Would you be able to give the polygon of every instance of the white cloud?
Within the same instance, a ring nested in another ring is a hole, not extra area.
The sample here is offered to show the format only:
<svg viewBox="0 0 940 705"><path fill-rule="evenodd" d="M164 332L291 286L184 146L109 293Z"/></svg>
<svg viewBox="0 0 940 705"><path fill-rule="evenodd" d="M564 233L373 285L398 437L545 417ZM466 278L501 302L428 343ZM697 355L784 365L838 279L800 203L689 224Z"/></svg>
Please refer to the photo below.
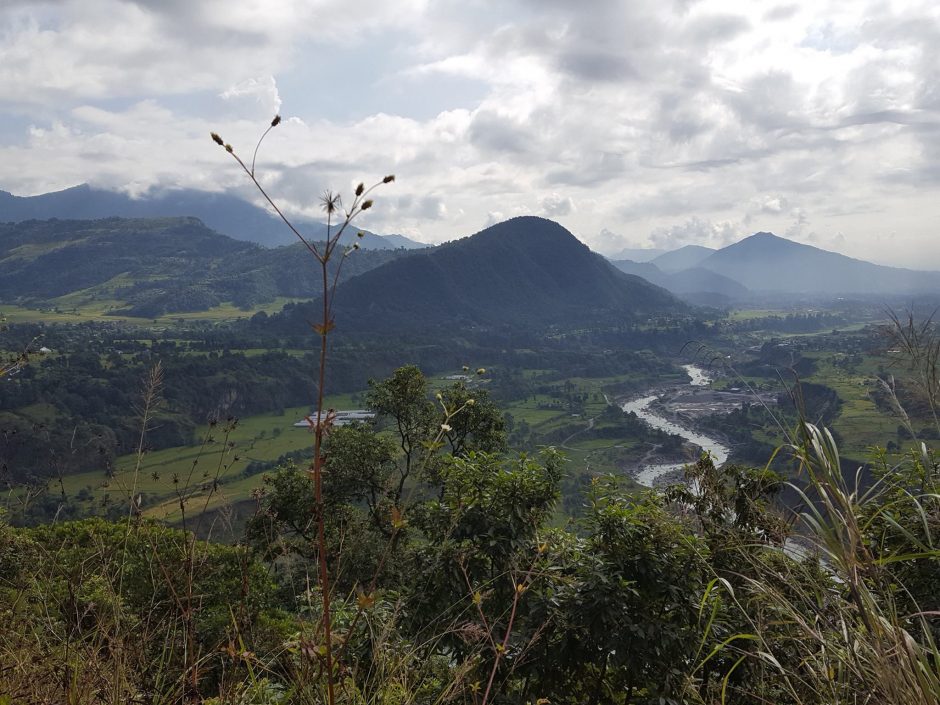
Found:
<svg viewBox="0 0 940 705"><path fill-rule="evenodd" d="M729 221L714 222L694 217L680 224L655 229L650 235L650 239L654 247L670 250L691 244L696 244L716 248L721 248L738 240L749 233L743 232L740 224Z"/></svg>
<svg viewBox="0 0 940 705"><path fill-rule="evenodd" d="M273 76L250 78L233 85L221 93L221 97L231 103L249 105L249 110L256 107L260 118L267 117L271 118L280 112L282 103L275 80Z"/></svg>
<svg viewBox="0 0 940 705"><path fill-rule="evenodd" d="M568 216L576 210L573 200L569 197L564 197L556 193L543 197L540 201L541 210L547 217L553 217Z"/></svg>
<svg viewBox="0 0 940 705"><path fill-rule="evenodd" d="M613 250L632 245L715 244L761 229L827 242L857 256L922 259L940 212L940 5L928 2L739 4L727 1L599 3L588 13L562 1L520 0L495 6L476 3L366 0L352 12L337 0L206 0L64 0L54 3L7 3L0 13L0 114L15 118L0 130L0 189L31 194L84 182L131 191L174 186L251 191L226 155L207 139L214 129L246 154L275 111L284 111L285 121L265 142L258 171L291 211L316 214L316 193L395 172L399 180L380 195L367 227L443 241L471 233L494 219L529 212L558 217L587 242ZM443 78L480 84L480 95L431 114L418 110ZM362 62L367 82L344 80L342 61ZM370 110L347 118L321 107L369 103ZM395 97L396 110L382 106L382 96ZM940 251L927 247L939 267Z"/></svg>

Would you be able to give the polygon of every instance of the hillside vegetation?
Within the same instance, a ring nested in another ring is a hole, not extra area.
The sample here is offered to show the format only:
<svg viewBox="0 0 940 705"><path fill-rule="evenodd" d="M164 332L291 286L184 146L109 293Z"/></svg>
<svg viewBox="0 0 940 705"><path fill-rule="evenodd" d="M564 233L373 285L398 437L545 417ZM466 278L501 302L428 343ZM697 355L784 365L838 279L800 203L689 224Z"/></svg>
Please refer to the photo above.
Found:
<svg viewBox="0 0 940 705"><path fill-rule="evenodd" d="M519 217L500 223L474 235L382 266L339 286L335 311L352 329L379 332L445 326L462 330L476 326L511 324L544 329L547 325L568 328L601 324L614 327L661 314L683 314L689 308L664 290L642 279L620 272L555 222L535 217Z"/></svg>
<svg viewBox="0 0 940 705"><path fill-rule="evenodd" d="M52 220L0 224L0 302L72 309L90 305L107 306L113 315L153 318L169 313L204 311L226 302L249 309L282 297L311 299L319 284L306 261L302 244L267 249L217 233L195 218L156 218L152 219ZM343 277L351 277L403 255L405 250L366 249L344 262Z"/></svg>

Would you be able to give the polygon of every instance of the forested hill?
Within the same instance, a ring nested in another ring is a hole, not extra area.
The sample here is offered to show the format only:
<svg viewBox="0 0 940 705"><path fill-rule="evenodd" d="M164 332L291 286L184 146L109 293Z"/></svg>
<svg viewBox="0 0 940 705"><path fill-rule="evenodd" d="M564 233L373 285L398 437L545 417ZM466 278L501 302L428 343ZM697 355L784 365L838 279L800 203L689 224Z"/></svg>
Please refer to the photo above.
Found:
<svg viewBox="0 0 940 705"><path fill-rule="evenodd" d="M378 267L341 285L336 293L335 314L357 330L380 331L422 330L434 326L451 326L456 332L463 326L521 325L538 327L557 326L570 330L595 323L614 325L652 315L684 312L688 308L666 291L635 276L620 272L558 224L535 216L513 218L473 235ZM311 316L304 306L298 306L284 314L305 320ZM284 321L289 326L298 326L298 321Z"/></svg>
<svg viewBox="0 0 940 705"><path fill-rule="evenodd" d="M0 221L14 222L32 219L95 220L116 216L126 218L162 218L188 216L198 218L209 227L236 239L272 247L293 244L296 239L276 214L232 195L191 189L175 189L132 198L122 193L96 188L84 184L59 191L23 198L0 190ZM422 248L421 244L400 235L381 236L367 231L359 244L366 249ZM299 217L294 219L296 225L313 240L326 238L326 225L307 218ZM350 242L354 241L356 230L343 237Z"/></svg>
<svg viewBox="0 0 940 705"><path fill-rule="evenodd" d="M269 249L231 238L211 230L196 218L177 218L25 221L18 223L0 223L0 301L7 303L42 303L57 305L108 301L114 312L151 318L167 313L205 310L227 301L239 306L255 306L282 297L312 298L320 291L319 266L301 244ZM342 274L348 278L405 254L405 250L361 250L346 259Z"/></svg>

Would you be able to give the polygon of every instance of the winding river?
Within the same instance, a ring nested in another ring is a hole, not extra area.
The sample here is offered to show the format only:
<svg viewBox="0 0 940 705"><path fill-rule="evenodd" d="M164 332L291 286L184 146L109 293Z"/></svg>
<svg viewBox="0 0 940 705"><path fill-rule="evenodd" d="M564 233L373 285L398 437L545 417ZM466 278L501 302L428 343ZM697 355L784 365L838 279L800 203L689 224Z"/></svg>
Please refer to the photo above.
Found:
<svg viewBox="0 0 940 705"><path fill-rule="evenodd" d="M621 404L623 411L634 413L653 427L682 437L688 442L700 447L711 454L716 466L723 464L728 458L731 450L720 442L701 433L689 430L651 411L649 407L653 402L660 398L660 394L652 394ZM682 469L687 463L674 463L670 464L657 464L642 466L634 479L640 484L651 487L655 484L659 478ZM691 378L690 386L707 386L711 381L706 371L694 365L684 365L683 367Z"/></svg>

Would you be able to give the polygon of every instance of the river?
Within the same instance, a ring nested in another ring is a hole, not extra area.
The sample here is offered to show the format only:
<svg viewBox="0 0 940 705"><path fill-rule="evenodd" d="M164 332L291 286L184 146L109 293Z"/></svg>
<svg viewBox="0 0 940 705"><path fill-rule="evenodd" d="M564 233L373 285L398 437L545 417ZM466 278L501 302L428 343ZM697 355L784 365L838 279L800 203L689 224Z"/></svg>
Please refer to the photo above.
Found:
<svg viewBox="0 0 940 705"><path fill-rule="evenodd" d="M661 394L653 393L620 405L624 412L633 412L653 427L682 437L688 442L700 447L711 454L716 467L726 462L730 454L730 449L720 442L701 433L687 429L669 420L650 410L649 406L655 401L660 398ZM682 469L688 463L673 463L671 464L657 464L642 466L634 479L640 484L652 487L659 478ZM691 378L690 386L696 387L707 386L711 380L706 370L694 365L684 365L683 367Z"/></svg>

